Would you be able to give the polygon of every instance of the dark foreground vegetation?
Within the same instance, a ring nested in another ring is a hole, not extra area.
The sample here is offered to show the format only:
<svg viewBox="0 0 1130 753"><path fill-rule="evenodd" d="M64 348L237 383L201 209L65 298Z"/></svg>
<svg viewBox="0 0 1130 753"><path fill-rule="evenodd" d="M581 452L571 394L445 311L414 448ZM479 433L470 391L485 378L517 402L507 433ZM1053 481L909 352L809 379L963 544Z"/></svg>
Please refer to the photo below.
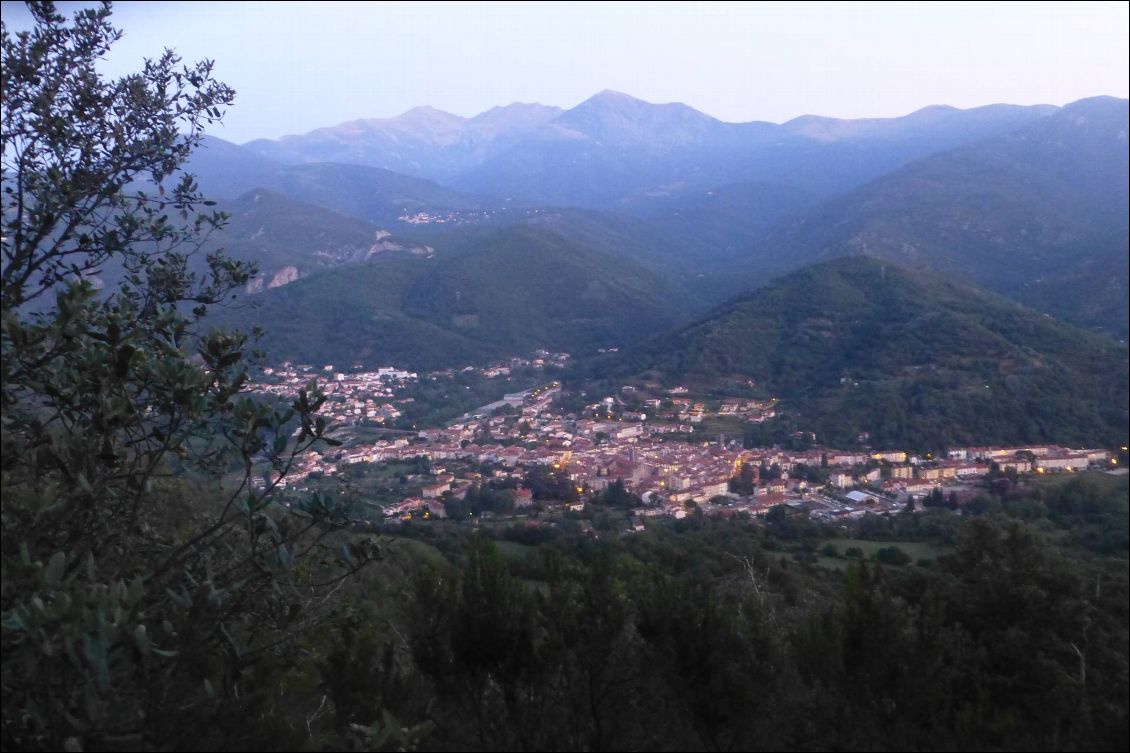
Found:
<svg viewBox="0 0 1130 753"><path fill-rule="evenodd" d="M687 520L634 535L592 537L532 527L509 528L472 536L452 527L404 528L389 549L426 542L443 556L414 570L396 617L388 617L389 602L357 600L355 628L336 633L332 650L344 654L335 666L368 666L360 673L322 675L324 687L350 701L336 706L337 724L362 721L381 703L407 724L427 723L421 745L450 749L647 749L680 750L815 749L1109 749L1125 747L1127 733L1126 484L1082 479L1060 488L977 501L984 514L961 517L945 512L866 520L854 532L889 542L871 561L856 560L842 572L815 563L833 531L779 514L767 522ZM884 553L914 540L934 541L948 552L934 561L884 566Z"/></svg>

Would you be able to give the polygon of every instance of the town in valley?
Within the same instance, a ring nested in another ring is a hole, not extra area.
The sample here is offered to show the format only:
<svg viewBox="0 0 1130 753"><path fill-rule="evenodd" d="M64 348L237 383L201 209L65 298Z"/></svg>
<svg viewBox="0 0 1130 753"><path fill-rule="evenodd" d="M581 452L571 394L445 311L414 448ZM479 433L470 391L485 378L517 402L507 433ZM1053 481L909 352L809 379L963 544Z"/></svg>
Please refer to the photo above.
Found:
<svg viewBox="0 0 1130 753"><path fill-rule="evenodd" d="M707 516L763 516L778 506L823 522L935 507L957 510L981 493L1005 490L1025 476L1100 470L1121 475L1118 452L1103 448L1069 448L1051 444L952 447L937 456L895 448L837 448L818 445L815 434L801 432L795 449L746 447L740 438L707 432L719 420L729 427L772 420L780 409L776 398L699 398L689 386L623 385L617 394L564 404L561 382L550 376L568 363L571 355L540 350L527 357L422 374L389 366L374 370L290 363L264 370L253 391L290 399L314 379L328 396L323 412L340 446L311 449L296 457L287 475L265 472L254 480L260 489L352 493L347 515L355 522L392 522L468 516L472 519L564 515L581 519L602 506L615 505L627 514L629 531L644 530L649 520ZM405 420L414 403L413 391L422 383L449 383L453 394L461 388L456 377L486 385L503 396L436 426L414 425ZM503 392L517 371L537 375L529 388ZM366 484L366 479L395 479L395 483Z"/></svg>

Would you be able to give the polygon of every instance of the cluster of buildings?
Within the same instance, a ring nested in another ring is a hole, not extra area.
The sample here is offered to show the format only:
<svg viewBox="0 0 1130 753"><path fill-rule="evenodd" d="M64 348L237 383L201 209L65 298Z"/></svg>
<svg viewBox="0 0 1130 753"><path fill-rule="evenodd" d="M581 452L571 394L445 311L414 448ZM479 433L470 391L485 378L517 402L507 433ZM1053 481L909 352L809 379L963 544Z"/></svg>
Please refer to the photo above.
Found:
<svg viewBox="0 0 1130 753"><path fill-rule="evenodd" d="M588 406L589 413L594 415L619 416L644 420L648 414L662 420L677 421L694 425L713 415L739 417L751 423L760 423L777 416L777 399L761 400L742 398L723 398L717 406L708 408L707 402L689 396L690 389L685 386L675 386L661 392L657 385L641 388L634 385L626 385L621 388L619 395L604 397L600 402Z"/></svg>
<svg viewBox="0 0 1130 753"><path fill-rule="evenodd" d="M475 374L488 379L507 378L515 368L563 367L571 357L569 353L539 350L527 357L515 357L482 366L466 366L459 369L445 369L430 372L422 376L416 372L389 366L367 371L363 364L354 364L347 369L330 364L319 366L286 362L280 367L264 368L262 377L249 386L252 391L291 399L314 378L328 397L322 414L338 428L365 425L380 427L394 427L403 413L403 405L414 400L409 393L411 386L423 379L437 379L452 378L456 373Z"/></svg>
<svg viewBox="0 0 1130 753"><path fill-rule="evenodd" d="M449 224L458 225L473 224L489 221L500 215L524 214L531 217L543 214L548 210L540 208L528 208L524 210L512 210L506 207L498 207L489 209L460 211L452 210L444 212L433 212L423 211L413 212L407 208L402 209L403 214L398 217L399 220L408 224Z"/></svg>
<svg viewBox="0 0 1130 753"><path fill-rule="evenodd" d="M724 441L686 441L694 422L675 423L620 416L614 419L578 418L556 411L554 401L561 385L551 381L533 389L509 395L450 424L377 441L303 455L292 477L300 481L312 472L331 476L343 465L428 457L435 468L419 494L384 510L391 517L423 513L425 518L443 516L443 498L461 498L472 481L446 472L451 463L489 464L498 469L496 476L522 480L530 468L539 467L573 484L581 498L575 507L619 480L643 501L636 515L683 517L696 506L707 515L762 514L779 504L805 508L816 517L834 518L897 509L940 488L948 492L996 472L1036 473L1069 472L1118 462L1104 449L1070 449L1052 445L953 448L942 458L916 456L901 450L863 451L817 448L805 450L745 449ZM419 378L416 374L390 368L341 375L330 367L337 390L350 396L339 415L380 413L384 406L373 396L394 393L397 384ZM763 411L772 404L756 401L726 400L727 411ZM290 386L301 382L304 371L288 367L276 375ZM484 368L483 374L504 375L511 364L501 363ZM567 358L567 354L539 353L534 359L546 363ZM520 507L531 502L529 490L518 488L516 503Z"/></svg>
<svg viewBox="0 0 1130 753"><path fill-rule="evenodd" d="M1070 471L1084 470L1096 463L1104 463L1114 460L1109 451L1101 449L1086 449L1074 450L1053 445L1034 445L1022 447L971 447L951 449L946 453L949 463L961 465L973 461L980 461L984 463L995 463L1003 470L1011 469L1021 473L1027 472Z"/></svg>
<svg viewBox="0 0 1130 753"><path fill-rule="evenodd" d="M418 373L392 367L381 367L374 371L366 371L359 365L347 371L335 369L334 364L328 364L319 369L311 365L286 363L280 368L267 368L263 370L263 378L250 386L253 391L292 399L312 379L318 378L319 386L329 396L322 415L340 427L368 423L379 425L390 425L403 413L397 404L412 398L403 395L407 387L419 379Z"/></svg>
<svg viewBox="0 0 1130 753"><path fill-rule="evenodd" d="M423 211L411 213L406 209L404 214L399 216L399 220L408 224L418 225L425 224L450 224L457 225L472 224L489 220L496 214L507 211L504 209L498 210L484 210L480 212L472 211L468 212L450 211L444 213Z"/></svg>

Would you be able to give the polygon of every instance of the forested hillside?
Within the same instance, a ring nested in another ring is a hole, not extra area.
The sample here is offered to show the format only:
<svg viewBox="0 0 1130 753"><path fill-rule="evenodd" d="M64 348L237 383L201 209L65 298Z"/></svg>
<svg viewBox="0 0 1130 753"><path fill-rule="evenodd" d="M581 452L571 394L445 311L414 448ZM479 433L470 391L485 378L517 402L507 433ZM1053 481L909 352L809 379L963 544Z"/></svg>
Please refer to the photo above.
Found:
<svg viewBox="0 0 1130 753"><path fill-rule="evenodd" d="M765 393L783 399L795 428L814 432L829 444L852 443L857 435L867 431L873 444L935 449L956 444L1041 442L1119 444L1124 441L1127 418L1127 347L1058 323L1044 315L972 287L868 257L848 257L799 270L749 295L738 297L687 327L590 366L588 377L654 376L673 384L683 381L717 385L753 379Z"/></svg>

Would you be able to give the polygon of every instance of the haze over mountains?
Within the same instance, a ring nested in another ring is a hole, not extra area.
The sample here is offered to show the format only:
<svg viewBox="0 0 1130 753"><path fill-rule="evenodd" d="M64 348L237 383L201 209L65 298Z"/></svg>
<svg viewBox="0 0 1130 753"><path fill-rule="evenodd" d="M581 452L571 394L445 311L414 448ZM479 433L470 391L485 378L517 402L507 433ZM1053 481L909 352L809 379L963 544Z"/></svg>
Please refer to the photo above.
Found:
<svg viewBox="0 0 1130 753"><path fill-rule="evenodd" d="M365 221L316 206L299 202L265 189L254 189L234 200L223 202L222 209L230 215L230 221L223 234L224 247L228 255L239 260L257 262L261 273L248 285L248 293L279 287L318 272L344 265L364 262L381 254L427 256L433 253L431 247L402 240Z"/></svg>
<svg viewBox="0 0 1130 753"><path fill-rule="evenodd" d="M627 345L663 327L689 321L711 305L750 291L798 267L844 255L868 255L986 287L1040 311L1116 338L1127 335L1127 111L1127 100L1099 96L1064 106L928 107L900 118L850 120L805 116L786 123L725 123L681 104L653 104L607 90L569 110L518 103L466 119L422 106L395 118L348 123L274 141L260 140L241 146L209 138L190 164L206 193L233 203L237 216L228 243L263 264L257 315L267 324L291 320L291 333L272 339L287 356L303 357L303 344L319 343L306 358L339 356L362 340L366 359L436 364L529 347L573 348L583 355L599 346ZM412 328L430 332L425 358L414 357ZM309 303L332 295L335 315ZM402 289L385 296L380 275ZM287 308L302 304L302 324ZM274 240L255 232L275 227Z"/></svg>
<svg viewBox="0 0 1130 753"><path fill-rule="evenodd" d="M288 136L276 141L261 139L246 144L247 150L284 163L339 162L373 166L442 181L484 161L526 138L564 111L559 108L535 104L516 103L503 107L496 107L473 118L464 118L426 106L420 106L394 118L361 120L319 129L303 136Z"/></svg>
<svg viewBox="0 0 1130 753"><path fill-rule="evenodd" d="M295 200L333 210L375 223L397 223L400 217L424 211L443 213L454 211L470 211L503 206L501 202L467 196L427 180L368 166L333 162L287 165L267 159L221 139L206 138L189 163L188 169L196 175L203 190L218 199L234 199L256 188L267 189Z"/></svg>
<svg viewBox="0 0 1130 753"><path fill-rule="evenodd" d="M389 252L372 255L365 263L346 265L261 294L225 314L227 322L261 326L268 332L262 346L275 358L332 362L392 362L407 368L428 369L479 362L539 348L583 352L602 346L616 346L674 326L681 317L672 302L689 299L678 285L637 264L576 242L544 228L516 226L467 233L451 238L442 256Z"/></svg>
<svg viewBox="0 0 1130 753"><path fill-rule="evenodd" d="M747 261L757 272L781 271L837 255L866 254L969 278L992 289L1042 307L1058 315L1126 334L1128 248L1125 237L1130 176L1127 151L1128 120L1126 100L1098 98L1074 103L1028 127L924 159L829 202L780 227L759 242ZM1108 269L1110 284L1079 289L1079 275L1097 264Z"/></svg>
<svg viewBox="0 0 1130 753"><path fill-rule="evenodd" d="M945 107L926 108L902 118L845 121L806 115L782 125L761 122L725 123L682 104L651 104L618 92L604 91L568 111L537 105L515 104L466 119L423 106L391 119L353 122L275 141L257 140L245 145L249 151L286 163L339 162L362 164L440 181L467 192L540 202L597 207L753 179L792 185L822 194L846 189L921 156L1022 127L1054 111L1055 107L997 105L964 111Z"/></svg>

